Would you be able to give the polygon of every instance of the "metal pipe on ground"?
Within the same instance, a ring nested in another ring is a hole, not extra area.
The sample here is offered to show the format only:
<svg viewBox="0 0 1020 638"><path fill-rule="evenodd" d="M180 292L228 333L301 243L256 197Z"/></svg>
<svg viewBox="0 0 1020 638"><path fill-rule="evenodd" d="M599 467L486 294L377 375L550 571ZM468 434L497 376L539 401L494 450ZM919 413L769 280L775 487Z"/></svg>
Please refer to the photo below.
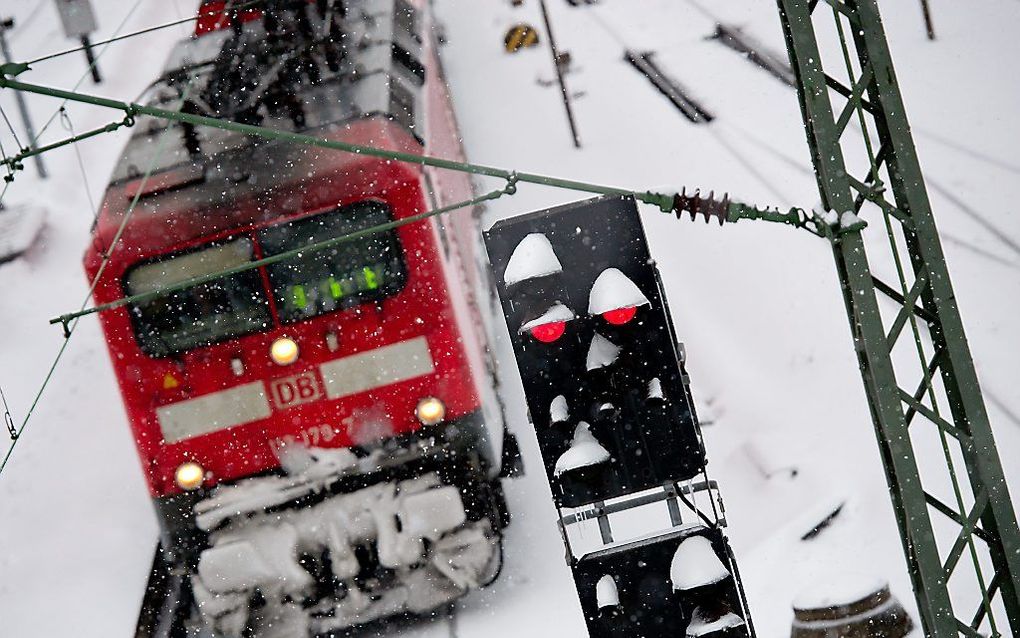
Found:
<svg viewBox="0 0 1020 638"><path fill-rule="evenodd" d="M713 38L718 40L727 47L746 55L749 60L769 73L774 77L790 87L796 87L796 81L793 72L785 58L771 51L751 36L735 26L718 23Z"/></svg>
<svg viewBox="0 0 1020 638"><path fill-rule="evenodd" d="M655 88L668 98L685 117L694 123L709 123L715 118L708 110L691 96L689 91L676 80L667 76L654 61L652 53L640 53L628 50L625 54L625 59L649 80Z"/></svg>

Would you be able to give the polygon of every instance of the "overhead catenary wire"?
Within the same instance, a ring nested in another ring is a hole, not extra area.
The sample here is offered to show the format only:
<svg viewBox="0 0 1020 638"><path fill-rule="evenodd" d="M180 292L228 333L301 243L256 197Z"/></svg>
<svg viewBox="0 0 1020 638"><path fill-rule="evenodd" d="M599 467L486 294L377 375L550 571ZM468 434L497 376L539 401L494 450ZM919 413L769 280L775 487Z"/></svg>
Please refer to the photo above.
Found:
<svg viewBox="0 0 1020 638"><path fill-rule="evenodd" d="M88 291L81 305L82 310L86 307L106 269L113 254L140 200L146 183L155 171L165 143L172 131L169 127L162 132L147 169L140 179L140 187L132 199L109 245L103 254L102 259L95 275L91 280ZM20 440L56 370L65 352L79 320L75 318L70 324L65 323L64 339L58 351L20 424L11 434L12 440L0 464L0 476L4 472ZM182 92L185 99L190 91L194 77L185 86ZM6 185L4 191L0 193L0 202L6 190ZM226 10L219 20L226 18ZM57 114L64 109L63 104Z"/></svg>
<svg viewBox="0 0 1020 638"><path fill-rule="evenodd" d="M468 200L356 231L316 242L220 271L188 279L169 286L165 286L143 293L124 297L108 303L64 315L50 320L51 324L59 323L66 326L70 322L86 315L144 302L165 295L244 272L271 265L305 254L318 252L338 245L421 221L441 214L475 206L508 195L514 194L516 190L516 180L511 177L505 187Z"/></svg>
<svg viewBox="0 0 1020 638"><path fill-rule="evenodd" d="M340 150L388 159L449 169L506 179L513 174L518 181L602 194L633 194L646 203L664 206L670 204L662 196L651 193L636 193L629 189L596 185L583 182L525 173L516 173L510 170L406 153L384 151L370 147L329 140L322 140L306 135L281 131L208 117L188 114L93 96L75 93L77 86L69 91L22 83L0 74L0 89L5 87L64 99L61 107L70 100L124 111L130 119L137 115L145 115L197 125L210 126L271 139L279 139L296 143ZM54 144L47 147L25 151L11 159L20 160L56 147L60 144ZM265 0L254 0L235 7L227 7L221 15L221 20L226 17L228 11L234 11ZM7 75L12 76L28 68L26 63L20 63L16 71L7 70ZM59 109L43 128L40 135L59 113ZM171 26L181 21L174 21L163 26ZM104 130L96 129L96 135Z"/></svg>
<svg viewBox="0 0 1020 638"><path fill-rule="evenodd" d="M207 126L268 139L347 152L417 165L459 171L507 180L512 178L516 181L603 195L632 195L643 202L669 210L673 200L672 195L597 184L532 173L520 172L509 169L452 160L407 152L393 151L270 128L132 103L21 82L7 77L0 77L0 88L10 88L123 111L127 120L143 115L200 126ZM89 133L79 135L77 139L59 142L43 148L25 151L4 162L17 161L79 139L85 135L94 135L125 124L115 123Z"/></svg>
<svg viewBox="0 0 1020 638"><path fill-rule="evenodd" d="M21 82L12 78L26 68L23 64L7 69L6 76L0 76L0 88L8 88L61 98L66 101L75 101L123 111L127 116L122 124L114 124L77 137L97 134L129 123L138 114L200 126L208 126L264 138L343 151L386 159L507 179L513 174L518 181L605 195L632 195L640 201L658 206L665 211L671 210L674 195L647 191L640 191L534 174L410 153L390 151L332 140L326 140L303 134L277 130L210 117L169 110ZM782 222L804 227L804 223L796 223L793 213L757 209L732 201L729 212L730 221L751 218ZM8 160L19 160L61 145L57 143L46 148L22 153Z"/></svg>
<svg viewBox="0 0 1020 638"><path fill-rule="evenodd" d="M746 130L731 123L727 126L750 143L760 148L791 168L805 175L814 175L808 166L761 140ZM1020 270L1020 263L1010 260L960 237L940 229L940 236L945 241L986 259L1015 270ZM929 179L927 184L938 192L945 194L945 190L940 187L937 182ZM960 206L964 205L962 201L955 201ZM990 229L993 233L998 229L994 228Z"/></svg>
<svg viewBox="0 0 1020 638"><path fill-rule="evenodd" d="M1020 244L1006 232L980 212L968 205L950 189L929 174L925 181L927 187L937 192L962 212L973 220L1015 253L1020 254ZM912 131L924 136L942 145L998 168L1016 174L1020 174L1020 166L999 158L943 136L936 132L919 127L912 127ZM942 236L957 244L996 261L1015 267L1015 263L1009 261L976 247L960 239L949 237L943 232ZM718 24L723 24L723 20L706 9L696 0L685 1L704 16ZM870 139L867 134L863 121L855 122L851 120L847 125L854 126L864 137L865 143L870 145ZM734 126L743 136L757 143L748 133ZM611 27L600 21L604 29L611 31ZM784 158L785 163L791 163ZM852 74L852 68L848 73Z"/></svg>
<svg viewBox="0 0 1020 638"><path fill-rule="evenodd" d="M411 153L392 151L242 123L130 103L59 89L24 83L10 78L28 67L22 64L6 67L0 75L0 87L29 92L63 99L62 107L71 101L119 110L125 113L124 121L103 127L42 148L23 151L13 158L5 159L9 167L21 159L133 123L135 116L143 115L201 126L208 126L273 140L337 150L384 159L499 178L507 181L504 188L465 202L394 222L321 242L323 246L314 245L302 248L303 252L309 252L385 229L413 222L515 192L518 181L602 195L627 195L645 203L656 205L663 211L673 211L678 194L635 190L535 174ZM85 315L100 311L108 306L85 308L144 191L144 184L154 171L158 150L142 179L142 187L138 189L117 230L90 285L89 293L78 312L63 315L51 321L64 327L65 339L17 432L19 437L30 420L64 353L79 319ZM741 219L760 219L788 224L813 231L800 208L784 213L776 209L760 209L724 199L726 220L732 222ZM244 269L254 268L295 256L286 253L243 265ZM4 471L13 453L16 437L0 465L0 474ZM112 302L118 306L142 300L137 296ZM145 294L155 296L168 293L172 287L165 287ZM209 280L229 276L230 270L208 276ZM168 128L163 131L161 144L172 129ZM185 285L197 285L198 281L188 281ZM227 16L228 7L221 15L221 20ZM60 113L59 109L47 125Z"/></svg>
<svg viewBox="0 0 1020 638"><path fill-rule="evenodd" d="M944 146L996 167L1014 174L1020 174L1020 165L1012 163L988 153L979 150L958 141L947 138L936 132L922 127L914 126L910 129L916 133Z"/></svg>
<svg viewBox="0 0 1020 638"><path fill-rule="evenodd" d="M201 17L200 13L188 18L183 18L167 23L150 27L122 36L118 35L141 4L141 0L137 0L114 31L114 36L106 40L95 43L90 43L89 47L104 45L102 50L92 60L88 67L75 84L72 90L77 90L99 60L108 49L111 43L185 23L195 21ZM38 141L56 118L63 111L67 101L65 100L47 120L38 134L34 134L30 147L37 150L40 154L44 150L55 148L61 145L51 145L42 149L37 148ZM222 20L230 14L263 2L267 0L250 0L234 7L229 3L222 11L216 28L222 25ZM86 49L85 45L40 57L24 63L26 69L33 63L58 57ZM0 194L0 207L2 205L11 179L7 179L8 183ZM23 146L12 127L12 132L19 147L23 149L28 147ZM36 16L39 9L44 3L40 2L30 18ZM12 177L13 173L8 169L8 177ZM92 135L87 135L77 139L81 139ZM4 119L7 120L7 115L3 114ZM2 153L5 158L7 153Z"/></svg>
<svg viewBox="0 0 1020 638"><path fill-rule="evenodd" d="M202 17L199 13L194 16L175 20L145 28L129 33L112 37L108 39L92 43L88 46L94 47L105 45L162 30L171 27L197 21ZM41 56L27 61L26 64L31 65L41 62L46 61L85 50L87 47L83 45ZM251 0L230 9L230 11L237 12L256 5L265 4L266 0Z"/></svg>
<svg viewBox="0 0 1020 638"><path fill-rule="evenodd" d="M514 181L601 195L631 195L641 202L657 206L666 212L672 209L675 194L600 184L492 166L453 160L410 152L394 151L299 133L189 113L170 110L22 82L8 77L0 77L0 88L9 88L108 108L124 112L129 120L142 115L199 126L206 126L266 139L334 150L410 164L451 170L507 180L513 177ZM732 202L729 211L730 221L753 218L792 224L790 213L754 209L738 202ZM61 145L57 143L47 148L24 152L6 161L16 161ZM125 124L116 123L104 127L112 129ZM98 129L90 134L100 134L104 129Z"/></svg>
<svg viewBox="0 0 1020 638"><path fill-rule="evenodd" d="M4 162L4 168L6 169L6 173L3 177L5 184L3 189L0 193L0 211L3 207L4 196L6 193L8 188L15 178L15 173L19 164L13 162L12 163ZM0 141L0 155L5 159L7 158L7 154L1 139ZM18 143L17 138L14 142ZM6 120L6 115L3 116Z"/></svg>
<svg viewBox="0 0 1020 638"><path fill-rule="evenodd" d="M768 179L724 137L724 133L714 126L708 126L707 130L716 140L722 148L773 196L782 201L792 201ZM589 11L590 15L595 23L608 35L627 51L633 50L627 44L626 39L611 25L599 16L597 11ZM703 7L695 0L687 0L689 4L704 17L717 24L721 23L720 19ZM718 123L715 118L711 118L707 123Z"/></svg>
<svg viewBox="0 0 1020 638"><path fill-rule="evenodd" d="M110 99L21 82L7 77L0 77L0 88L9 88L120 110L126 114L125 121L79 135L75 138L35 150L26 151L4 162L17 161L26 157L124 125L138 115L143 115L200 126L207 126L268 139L341 151L383 159L492 177L515 182L528 183L602 195L617 195L632 196L639 201L657 206L664 211L672 211L676 201L676 194L629 189L495 167L406 152L394 151L259 126ZM726 220L733 222L743 219L759 219L787 224L814 232L800 209L791 209L785 213L775 209L761 209L738 202L727 202ZM97 311L90 309L61 316L50 322L66 325L68 320Z"/></svg>

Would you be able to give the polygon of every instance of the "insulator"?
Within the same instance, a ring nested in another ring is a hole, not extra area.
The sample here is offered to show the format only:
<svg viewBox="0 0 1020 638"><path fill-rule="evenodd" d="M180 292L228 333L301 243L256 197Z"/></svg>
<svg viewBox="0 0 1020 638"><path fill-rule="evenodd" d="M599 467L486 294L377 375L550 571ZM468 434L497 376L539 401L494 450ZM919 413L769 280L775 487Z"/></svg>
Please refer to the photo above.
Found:
<svg viewBox="0 0 1020 638"><path fill-rule="evenodd" d="M713 217L717 218L721 226L727 220L730 201L727 194L723 194L721 200L715 199L713 190L706 196L702 196L700 190L696 190L689 196L685 189L674 197L673 210L679 219L684 211L690 214L692 221L700 214L704 216L706 223Z"/></svg>

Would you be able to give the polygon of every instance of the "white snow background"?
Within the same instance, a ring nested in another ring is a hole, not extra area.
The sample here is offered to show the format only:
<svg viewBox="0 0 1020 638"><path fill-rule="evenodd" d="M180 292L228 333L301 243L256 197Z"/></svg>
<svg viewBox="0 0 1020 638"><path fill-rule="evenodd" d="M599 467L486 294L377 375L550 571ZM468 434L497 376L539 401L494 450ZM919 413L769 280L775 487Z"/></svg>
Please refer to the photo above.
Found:
<svg viewBox="0 0 1020 638"><path fill-rule="evenodd" d="M705 426L711 475L721 483L733 541L760 637L788 636L792 601L805 590L837 597L844 582L883 578L909 610L914 605L829 248L826 243L784 226L748 222L721 228L677 219L647 207L642 211L653 253L662 271L679 338L686 344L693 387ZM574 59L568 78L584 148L573 149L565 121L551 63L544 46L509 55L502 50L504 30L520 20L542 27L536 1L517 8L498 0L434 0L447 43L442 52L469 156L475 162L641 189L693 187L729 191L750 202L809 207L818 199L794 91L709 37L716 17L739 25L780 53L784 50L775 3L765 1L608 0L576 10L560 0L548 0L556 38ZM1020 24L1020 6L1013 0L968 3L932 0L938 41L926 41L918 2L880 1L916 142L1008 479L1016 496L1020 488L1020 398L1016 390L1020 334L1009 317L1020 309L1020 220L1014 202L1019 201L1020 83L1010 76L1020 45L1007 25ZM0 483L0 636L128 636L133 629L155 541L155 524L97 321L86 317L80 324ZM42 240L20 260L0 266L0 383L20 424L63 339L47 319L77 308L87 291L80 263L92 214L75 150L68 146L45 156L52 178L40 181L30 161L5 196L7 205L40 204L50 209ZM555 524L555 515L507 344L499 344L511 409L529 473L506 486L515 520L508 531L505 570L497 584L460 602L455 629L460 638L583 635L583 622ZM157 74L173 41L191 31L186 24L108 46L99 62L106 81L98 87L84 79L83 91L133 100ZM0 10L18 21L9 39L16 58L27 59L75 45L61 34L53 3L43 0L5 0ZM94 1L101 25L93 40L159 23L187 16L195 9L191 0ZM693 91L718 118L711 125L693 125L622 59L624 48L655 52L658 65ZM128 133L123 131L78 144L93 202L99 197ZM518 194L490 206L489 221L585 197L575 193L522 185ZM23 80L68 88L86 72L82 55L39 63ZM66 109L77 133L120 118L119 113L71 104ZM59 104L50 98L27 97L38 129ZM810 542L800 537L842 501L847 503L834 523ZM921 468L943 466L941 449L924 446ZM42 137L47 143L68 135L58 117ZM11 92L0 90L0 104L19 127ZM411 636L446 635L444 627L406 629ZM0 140L8 150L15 143L0 126Z"/></svg>

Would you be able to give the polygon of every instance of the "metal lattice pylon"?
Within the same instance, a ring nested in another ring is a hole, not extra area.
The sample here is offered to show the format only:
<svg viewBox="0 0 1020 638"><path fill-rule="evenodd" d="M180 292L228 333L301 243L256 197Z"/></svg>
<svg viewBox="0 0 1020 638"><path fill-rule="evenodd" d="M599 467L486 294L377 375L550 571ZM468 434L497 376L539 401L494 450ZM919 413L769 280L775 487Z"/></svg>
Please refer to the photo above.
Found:
<svg viewBox="0 0 1020 638"><path fill-rule="evenodd" d="M935 637L1020 635L1020 534L939 240L875 0L777 0L823 204L836 212L874 210L869 223L884 226L888 239L881 232L847 233L833 239L833 248L860 365L925 635ZM896 278L886 282L871 271L866 245L879 271ZM945 462L918 464L919 455L943 457Z"/></svg>

